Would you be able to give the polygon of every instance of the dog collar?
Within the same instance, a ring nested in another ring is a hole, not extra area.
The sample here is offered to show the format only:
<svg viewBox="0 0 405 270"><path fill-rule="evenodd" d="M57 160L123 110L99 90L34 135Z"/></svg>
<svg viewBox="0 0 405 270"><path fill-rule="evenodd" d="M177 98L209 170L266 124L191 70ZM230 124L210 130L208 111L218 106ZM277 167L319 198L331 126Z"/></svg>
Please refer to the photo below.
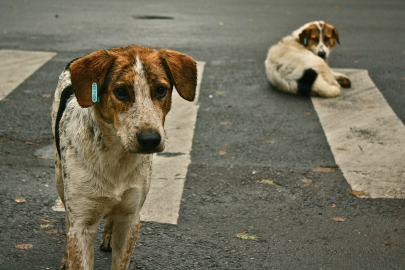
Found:
<svg viewBox="0 0 405 270"><path fill-rule="evenodd" d="M100 99L98 95L97 88L97 83L92 83L92 102L95 103L99 103Z"/></svg>

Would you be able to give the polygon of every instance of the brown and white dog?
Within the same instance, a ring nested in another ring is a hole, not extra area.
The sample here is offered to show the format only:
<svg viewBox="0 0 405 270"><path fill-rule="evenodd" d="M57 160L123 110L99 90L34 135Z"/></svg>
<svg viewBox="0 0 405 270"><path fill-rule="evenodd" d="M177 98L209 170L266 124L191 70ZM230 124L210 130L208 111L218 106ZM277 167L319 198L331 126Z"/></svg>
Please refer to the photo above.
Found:
<svg viewBox="0 0 405 270"><path fill-rule="evenodd" d="M337 73L331 70L327 63L331 50L339 41L338 31L331 25L322 21L315 21L306 24L291 33L292 34L283 38L280 42L270 48L265 63L266 74L268 79L272 85L282 91L295 94L314 95L318 95L322 97L337 97L340 93L341 87L351 87L350 80L343 74Z"/></svg>
<svg viewBox="0 0 405 270"><path fill-rule="evenodd" d="M171 95L174 86L182 98L190 101L194 100L197 77L196 63L190 56L166 49L157 50L136 45L131 46L97 51L71 62L60 75L52 108L52 124L55 148L55 174L57 190L66 210L66 225L67 245L60 269L92 269L94 264L94 235L101 219L105 218L106 222L101 245L102 250L112 250L112 269L127 269L138 235L140 224L140 210L146 198L150 185L152 153L164 151L166 140L164 126L165 118L171 107Z"/></svg>

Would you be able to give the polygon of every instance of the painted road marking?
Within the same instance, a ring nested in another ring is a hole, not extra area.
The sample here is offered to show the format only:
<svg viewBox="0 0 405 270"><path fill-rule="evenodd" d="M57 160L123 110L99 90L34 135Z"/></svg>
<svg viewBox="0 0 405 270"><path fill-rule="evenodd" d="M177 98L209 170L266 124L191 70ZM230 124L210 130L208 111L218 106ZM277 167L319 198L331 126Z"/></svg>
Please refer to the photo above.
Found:
<svg viewBox="0 0 405 270"><path fill-rule="evenodd" d="M198 101L199 94L205 62L197 62L197 69L198 71L196 95L195 101L191 103L184 100L174 90L172 98L172 108L166 119L165 127L166 133L169 139L169 143L163 154L154 155L151 187L144 205L141 211L141 220L172 224L176 224L179 216L180 204L187 172L191 159L191 150L198 109L199 108ZM35 155L50 159L54 159L54 149L52 144L36 151ZM59 198L53 207L53 211L65 211Z"/></svg>
<svg viewBox="0 0 405 270"><path fill-rule="evenodd" d="M0 50L0 100L4 99L7 95L15 89L25 80L30 76L38 69L53 57L57 54L53 52L37 52L31 51L9 50Z"/></svg>
<svg viewBox="0 0 405 270"><path fill-rule="evenodd" d="M187 172L191 159L191 151L198 109L199 108L198 101L199 94L205 62L197 62L197 71L198 69L196 96L195 101L191 103L184 100L177 94L177 91L173 92L172 108L166 119L165 129L170 142L162 155L155 155L153 162L153 170L150 190L144 205L141 211L141 219L145 221L151 221L165 223L176 224L179 216L180 204Z"/></svg>
<svg viewBox="0 0 405 270"><path fill-rule="evenodd" d="M405 127L386 101L369 76L367 70L349 69L340 69L335 71L348 75L352 83L352 88L342 91L341 96L331 99L311 98L336 161L353 190L358 191L364 191L367 196L373 198L405 198Z"/></svg>

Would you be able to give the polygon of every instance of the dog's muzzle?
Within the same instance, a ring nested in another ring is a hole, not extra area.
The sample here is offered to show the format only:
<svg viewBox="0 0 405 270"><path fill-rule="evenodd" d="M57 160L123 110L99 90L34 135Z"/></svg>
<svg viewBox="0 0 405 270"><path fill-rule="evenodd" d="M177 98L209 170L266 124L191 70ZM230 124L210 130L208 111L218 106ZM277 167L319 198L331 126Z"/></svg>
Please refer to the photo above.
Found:
<svg viewBox="0 0 405 270"><path fill-rule="evenodd" d="M322 51L319 51L318 54L318 56L322 58L323 60L326 56L326 52Z"/></svg>
<svg viewBox="0 0 405 270"><path fill-rule="evenodd" d="M146 131L139 133L137 136L138 142L142 150L143 151L148 152L152 152L159 146L161 141L161 137L159 133L155 131Z"/></svg>

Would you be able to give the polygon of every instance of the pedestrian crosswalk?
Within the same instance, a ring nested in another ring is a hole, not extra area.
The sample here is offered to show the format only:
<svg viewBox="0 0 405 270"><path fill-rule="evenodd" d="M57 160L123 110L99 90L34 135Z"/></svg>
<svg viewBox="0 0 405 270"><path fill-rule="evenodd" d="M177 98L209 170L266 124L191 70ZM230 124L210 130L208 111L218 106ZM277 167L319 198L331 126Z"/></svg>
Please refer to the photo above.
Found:
<svg viewBox="0 0 405 270"><path fill-rule="evenodd" d="M402 166L405 159L405 129L403 125L372 81L366 70L351 69L338 71L348 75L352 81L352 89L344 90L340 97L332 99L311 98L336 161L353 190L361 192L365 196L372 198L405 198L405 171ZM166 130L170 142L165 152L154 157L154 168L160 168L153 171L151 189L141 213L142 220L165 223L176 224L178 219L183 188L191 158L190 154L199 105L197 101L190 103L182 99L174 91L172 109L166 120ZM39 68L57 54L48 52L29 52L6 50L0 50L0 100L5 97ZM197 62L198 79L196 100L198 98L205 66L205 62ZM50 145L38 150L41 156L49 159L53 158L53 147ZM57 212L64 208L53 207Z"/></svg>

